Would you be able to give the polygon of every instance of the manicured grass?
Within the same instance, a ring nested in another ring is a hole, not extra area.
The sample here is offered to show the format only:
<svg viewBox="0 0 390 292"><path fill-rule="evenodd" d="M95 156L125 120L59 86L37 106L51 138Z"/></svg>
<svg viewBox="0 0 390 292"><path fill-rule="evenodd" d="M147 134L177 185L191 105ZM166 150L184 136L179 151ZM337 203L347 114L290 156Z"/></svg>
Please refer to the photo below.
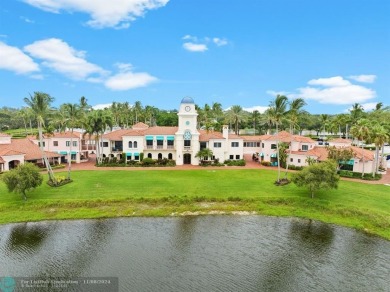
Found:
<svg viewBox="0 0 390 292"><path fill-rule="evenodd" d="M217 210L228 213L241 210L252 211L262 214L280 216L294 216L314 219L356 228L390 239L390 187L382 185L371 185L357 182L341 181L337 190L319 191L314 199L310 199L306 189L298 188L293 184L278 187L273 184L276 178L276 172L271 170L241 169L224 169L212 170L207 168L199 170L142 170L122 171L118 170L104 171L84 171L72 172L73 183L57 188L52 188L45 184L28 194L28 202L23 202L20 196L8 193L4 184L0 181L0 223L54 219L90 218L126 216L164 216L172 214L180 214L186 211L206 213Z"/></svg>

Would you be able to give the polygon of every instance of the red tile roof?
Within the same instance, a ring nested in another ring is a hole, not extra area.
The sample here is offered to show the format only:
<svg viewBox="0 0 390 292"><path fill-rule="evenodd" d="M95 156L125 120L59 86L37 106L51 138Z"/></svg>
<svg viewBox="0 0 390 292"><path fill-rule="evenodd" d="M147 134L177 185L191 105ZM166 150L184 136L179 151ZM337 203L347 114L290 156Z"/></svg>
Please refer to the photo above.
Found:
<svg viewBox="0 0 390 292"><path fill-rule="evenodd" d="M142 122L140 122L136 123L136 124L132 126L132 129L138 130L142 129L143 130L148 128L150 127L146 124Z"/></svg>
<svg viewBox="0 0 390 292"><path fill-rule="evenodd" d="M352 146L350 146L346 148L351 148L354 154L354 157L360 159L358 160L362 160L364 155L364 160L367 161L372 161L376 158L375 157L374 151L371 151L366 149L362 149L358 147Z"/></svg>
<svg viewBox="0 0 390 292"><path fill-rule="evenodd" d="M206 130L199 130L200 134L199 139L199 141L204 142L206 142L212 139L224 139L223 134L219 132L211 131L207 132Z"/></svg>
<svg viewBox="0 0 390 292"><path fill-rule="evenodd" d="M314 143L316 142L312 139L308 137L297 135L293 135L285 131L281 131L276 135L263 135L265 136L263 140L273 141L286 142L288 143L292 141L304 143Z"/></svg>
<svg viewBox="0 0 390 292"><path fill-rule="evenodd" d="M72 138L70 137L75 138L80 138L80 136L81 136L79 132L73 132L73 133L69 131L67 132L60 132L54 133L48 137L47 138L51 137L52 138Z"/></svg>
<svg viewBox="0 0 390 292"><path fill-rule="evenodd" d="M1 145L0 146L0 152L5 151L14 151L14 153L25 154L24 160L35 160L40 159L42 158L42 154L40 148L33 142L27 138L23 138L25 139L11 139L11 144ZM46 154L48 158L64 156L57 153L45 151ZM11 155L13 154L8 154Z"/></svg>
<svg viewBox="0 0 390 292"><path fill-rule="evenodd" d="M269 137L269 135L264 135L248 136L246 135L244 136L244 135L240 137L245 141L254 141L258 142L264 140L264 139Z"/></svg>
<svg viewBox="0 0 390 292"><path fill-rule="evenodd" d="M244 139L240 136L235 134L228 134L228 138L231 139Z"/></svg>
<svg viewBox="0 0 390 292"><path fill-rule="evenodd" d="M143 134L141 131L137 131L132 129L120 129L103 135L103 138L108 139L112 141L118 141L122 140L122 137L125 136L143 136Z"/></svg>

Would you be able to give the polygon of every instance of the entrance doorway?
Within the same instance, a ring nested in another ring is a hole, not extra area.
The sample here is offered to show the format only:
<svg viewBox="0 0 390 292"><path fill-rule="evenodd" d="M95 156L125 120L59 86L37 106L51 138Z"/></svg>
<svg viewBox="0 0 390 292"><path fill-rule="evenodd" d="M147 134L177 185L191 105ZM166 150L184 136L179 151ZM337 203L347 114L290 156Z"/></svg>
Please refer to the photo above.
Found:
<svg viewBox="0 0 390 292"><path fill-rule="evenodd" d="M187 153L185 155L184 153L183 159L183 163L186 164L191 164L191 154Z"/></svg>

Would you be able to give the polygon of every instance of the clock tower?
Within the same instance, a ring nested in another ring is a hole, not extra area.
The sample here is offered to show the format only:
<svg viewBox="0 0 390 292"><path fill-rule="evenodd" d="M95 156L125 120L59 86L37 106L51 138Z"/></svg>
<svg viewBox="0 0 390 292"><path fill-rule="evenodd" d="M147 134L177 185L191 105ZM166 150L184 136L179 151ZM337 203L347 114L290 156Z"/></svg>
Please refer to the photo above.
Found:
<svg viewBox="0 0 390 292"><path fill-rule="evenodd" d="M178 116L178 130L175 134L176 148L176 164L179 165L187 164L198 165L199 163L198 158L195 158L196 153L199 151L199 133L197 130L197 117L198 115L195 106L194 100L190 97L186 97L182 99L179 109Z"/></svg>

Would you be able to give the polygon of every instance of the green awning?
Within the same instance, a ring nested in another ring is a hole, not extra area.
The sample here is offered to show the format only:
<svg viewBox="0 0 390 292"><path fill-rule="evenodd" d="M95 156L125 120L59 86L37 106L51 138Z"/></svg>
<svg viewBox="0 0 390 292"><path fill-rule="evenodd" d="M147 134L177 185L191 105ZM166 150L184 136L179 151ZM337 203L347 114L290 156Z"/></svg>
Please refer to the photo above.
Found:
<svg viewBox="0 0 390 292"><path fill-rule="evenodd" d="M77 154L77 152L75 151L71 151L71 154Z"/></svg>
<svg viewBox="0 0 390 292"><path fill-rule="evenodd" d="M126 153L126 155L127 157L131 157L132 155L132 153Z"/></svg>
<svg viewBox="0 0 390 292"><path fill-rule="evenodd" d="M59 151L58 153L63 155L67 155L69 153L65 151Z"/></svg>
<svg viewBox="0 0 390 292"><path fill-rule="evenodd" d="M156 140L164 140L164 136L156 136Z"/></svg>
<svg viewBox="0 0 390 292"><path fill-rule="evenodd" d="M277 157L277 154L275 152L273 155L272 153L270 157Z"/></svg>
<svg viewBox="0 0 390 292"><path fill-rule="evenodd" d="M167 140L169 141L173 141L175 138L175 136L167 136Z"/></svg>
<svg viewBox="0 0 390 292"><path fill-rule="evenodd" d="M153 136L146 136L145 139L148 140L153 140Z"/></svg>
<svg viewBox="0 0 390 292"><path fill-rule="evenodd" d="M262 151L260 154L261 157L264 157L264 153Z"/></svg>

